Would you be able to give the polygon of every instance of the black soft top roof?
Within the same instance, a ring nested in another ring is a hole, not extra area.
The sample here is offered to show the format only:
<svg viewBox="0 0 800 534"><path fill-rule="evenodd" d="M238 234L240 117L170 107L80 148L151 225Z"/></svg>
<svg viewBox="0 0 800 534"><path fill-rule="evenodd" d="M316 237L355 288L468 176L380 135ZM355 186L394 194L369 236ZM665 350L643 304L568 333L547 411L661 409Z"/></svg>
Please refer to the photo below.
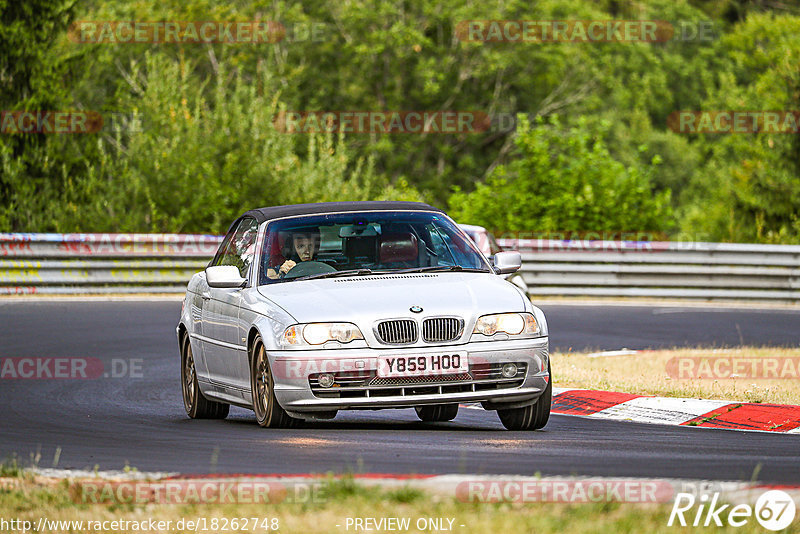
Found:
<svg viewBox="0 0 800 534"><path fill-rule="evenodd" d="M267 207L250 210L243 215L253 217L260 223L266 221L289 216L319 214L341 212L364 211L434 211L444 213L442 210L421 202L389 201L353 201L349 202L334 202L301 204Z"/></svg>

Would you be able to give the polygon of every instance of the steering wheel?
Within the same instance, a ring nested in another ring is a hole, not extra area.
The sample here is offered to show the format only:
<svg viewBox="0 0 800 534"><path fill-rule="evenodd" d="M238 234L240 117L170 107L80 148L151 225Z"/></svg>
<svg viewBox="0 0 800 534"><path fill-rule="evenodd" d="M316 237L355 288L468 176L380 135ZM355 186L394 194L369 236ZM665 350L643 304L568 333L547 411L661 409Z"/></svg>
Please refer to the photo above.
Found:
<svg viewBox="0 0 800 534"><path fill-rule="evenodd" d="M296 263L295 267L294 267L285 274L284 278L297 278L311 275L327 273L336 271L336 269L326 263L318 261L303 261Z"/></svg>

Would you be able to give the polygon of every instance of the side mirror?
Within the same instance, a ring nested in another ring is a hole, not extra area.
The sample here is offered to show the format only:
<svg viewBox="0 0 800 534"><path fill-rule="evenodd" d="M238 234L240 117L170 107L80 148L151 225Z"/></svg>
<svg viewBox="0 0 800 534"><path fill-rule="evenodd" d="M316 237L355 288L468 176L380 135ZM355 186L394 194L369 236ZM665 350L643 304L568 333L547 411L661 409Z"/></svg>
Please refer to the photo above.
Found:
<svg viewBox="0 0 800 534"><path fill-rule="evenodd" d="M225 266L212 266L205 269L208 286L216 288L239 288L245 285L246 279L241 277L238 267L227 265Z"/></svg>
<svg viewBox="0 0 800 534"><path fill-rule="evenodd" d="M509 274L515 272L521 268L522 263L520 251L504 251L496 253L493 257L493 264L498 274Z"/></svg>

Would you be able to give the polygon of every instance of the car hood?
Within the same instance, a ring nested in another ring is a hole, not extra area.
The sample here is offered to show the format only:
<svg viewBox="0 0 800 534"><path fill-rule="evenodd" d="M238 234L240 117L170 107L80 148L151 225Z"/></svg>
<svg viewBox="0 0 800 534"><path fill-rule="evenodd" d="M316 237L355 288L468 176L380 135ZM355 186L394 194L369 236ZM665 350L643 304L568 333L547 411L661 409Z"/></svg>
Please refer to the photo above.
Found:
<svg viewBox="0 0 800 534"><path fill-rule="evenodd" d="M413 316L410 307L417 306L422 308L421 316L454 315L465 318L469 324L471 318L490 313L526 311L526 304L520 292L516 287L499 276L487 273L415 273L411 274L360 276L291 282L261 286L259 292L289 313L300 323L332 321L358 322Z"/></svg>

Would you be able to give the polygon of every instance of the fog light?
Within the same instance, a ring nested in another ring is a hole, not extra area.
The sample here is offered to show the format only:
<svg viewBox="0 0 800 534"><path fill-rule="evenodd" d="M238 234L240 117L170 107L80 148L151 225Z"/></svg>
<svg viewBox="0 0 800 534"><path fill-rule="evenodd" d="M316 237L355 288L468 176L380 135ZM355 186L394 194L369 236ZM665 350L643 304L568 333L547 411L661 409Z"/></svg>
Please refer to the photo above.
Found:
<svg viewBox="0 0 800 534"><path fill-rule="evenodd" d="M517 375L518 369L516 364L512 363L507 363L502 366L502 376L506 378L511 378Z"/></svg>
<svg viewBox="0 0 800 534"><path fill-rule="evenodd" d="M318 376L318 384L323 388L330 388L334 383L334 375L329 373L323 373Z"/></svg>

